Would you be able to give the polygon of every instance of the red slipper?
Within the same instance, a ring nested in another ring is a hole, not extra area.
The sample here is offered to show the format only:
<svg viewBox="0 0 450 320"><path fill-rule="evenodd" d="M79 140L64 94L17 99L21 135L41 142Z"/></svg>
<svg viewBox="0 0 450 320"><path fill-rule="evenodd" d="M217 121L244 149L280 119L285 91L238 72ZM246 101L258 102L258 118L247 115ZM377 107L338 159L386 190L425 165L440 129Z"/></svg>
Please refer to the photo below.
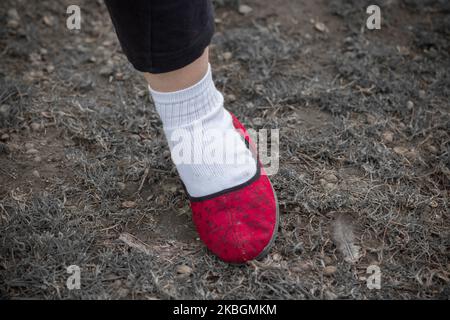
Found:
<svg viewBox="0 0 450 320"><path fill-rule="evenodd" d="M203 197L190 197L190 204L194 223L201 238L208 248L222 260L231 263L244 263L251 260L261 258L267 254L275 239L278 228L279 215L276 195L260 161L257 161L257 172L250 180L240 185ZM243 137L257 159L256 149L243 125L242 125L232 113L233 125Z"/></svg>

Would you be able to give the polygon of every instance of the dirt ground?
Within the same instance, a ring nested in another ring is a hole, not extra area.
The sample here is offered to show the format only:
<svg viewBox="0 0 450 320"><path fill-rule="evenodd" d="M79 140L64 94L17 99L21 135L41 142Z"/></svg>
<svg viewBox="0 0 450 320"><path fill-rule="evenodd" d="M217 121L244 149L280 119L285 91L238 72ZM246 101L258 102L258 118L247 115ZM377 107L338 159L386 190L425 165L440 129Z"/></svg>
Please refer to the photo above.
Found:
<svg viewBox="0 0 450 320"><path fill-rule="evenodd" d="M221 1L216 7L216 31L210 51L216 83L225 95L226 106L251 128L280 129L280 170L271 178L280 203L281 221L280 234L268 258L242 266L227 265L208 252L198 239L191 219L187 200L170 159L159 121L141 75L134 71L122 53L102 1L78 0L82 13L81 31L71 31L66 28L66 7L74 1L4 1L0 2L0 293L2 299L32 298L45 299L166 299L170 298L215 299L444 299L450 298L450 112L450 4L444 0L378 0L382 16L381 30L366 30L366 8L372 1L350 0L304 0L244 1L254 10L243 16L232 1ZM81 290L67 290L68 265L81 267ZM381 270L381 289L367 288L367 267L376 264Z"/></svg>

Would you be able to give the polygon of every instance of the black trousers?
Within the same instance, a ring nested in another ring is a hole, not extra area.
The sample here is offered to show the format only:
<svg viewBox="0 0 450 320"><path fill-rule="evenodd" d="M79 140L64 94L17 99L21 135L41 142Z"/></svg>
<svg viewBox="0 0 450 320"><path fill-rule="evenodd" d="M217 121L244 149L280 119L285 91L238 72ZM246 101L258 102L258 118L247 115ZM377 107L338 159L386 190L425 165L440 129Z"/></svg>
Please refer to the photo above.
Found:
<svg viewBox="0 0 450 320"><path fill-rule="evenodd" d="M128 59L136 69L143 72L160 73L172 71L184 67L199 58L209 44L214 31L214 20L211 0L104 0L108 9L122 48Z"/></svg>

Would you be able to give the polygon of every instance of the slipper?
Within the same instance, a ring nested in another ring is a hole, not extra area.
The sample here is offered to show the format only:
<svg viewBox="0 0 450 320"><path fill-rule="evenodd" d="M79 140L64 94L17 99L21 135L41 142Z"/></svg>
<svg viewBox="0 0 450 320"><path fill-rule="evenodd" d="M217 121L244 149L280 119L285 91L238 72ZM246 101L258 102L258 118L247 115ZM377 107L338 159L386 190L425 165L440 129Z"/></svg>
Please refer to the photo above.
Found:
<svg viewBox="0 0 450 320"><path fill-rule="evenodd" d="M275 192L258 158L256 148L245 128L232 113L233 125L245 140L247 146L252 152L257 162L256 174L249 180L242 184L210 195L199 197L189 197L193 220L200 238L210 250L222 260L229 263L241 264L256 259L260 259L268 253L276 237L279 221L278 205Z"/></svg>

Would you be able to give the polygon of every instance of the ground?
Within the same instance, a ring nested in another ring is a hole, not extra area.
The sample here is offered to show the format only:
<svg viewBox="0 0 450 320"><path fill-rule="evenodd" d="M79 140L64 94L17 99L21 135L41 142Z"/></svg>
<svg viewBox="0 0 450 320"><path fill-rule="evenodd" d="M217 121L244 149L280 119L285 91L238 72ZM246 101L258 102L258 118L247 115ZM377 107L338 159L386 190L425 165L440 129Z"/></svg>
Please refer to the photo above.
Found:
<svg viewBox="0 0 450 320"><path fill-rule="evenodd" d="M8 299L24 298L151 299L183 298L204 299L415 299L419 298L448 299L450 295L450 227L449 204L450 178L450 4L444 0L378 0L382 16L381 30L367 30L365 9L373 1L349 0L306 0L244 1L254 10L243 16L233 0L216 2L216 33L210 48L215 82L225 96L226 106L250 128L280 129L280 169L271 179L278 194L281 217L280 233L268 258L242 266L226 265L210 253L197 238L186 198L169 155L158 118L141 75L134 71L122 53L103 2L78 0L82 13L81 31L66 29L66 7L74 1L2 1L0 5L0 297ZM68 265L81 267L81 290L67 290ZM368 265L380 266L382 288L369 290L367 283Z"/></svg>

